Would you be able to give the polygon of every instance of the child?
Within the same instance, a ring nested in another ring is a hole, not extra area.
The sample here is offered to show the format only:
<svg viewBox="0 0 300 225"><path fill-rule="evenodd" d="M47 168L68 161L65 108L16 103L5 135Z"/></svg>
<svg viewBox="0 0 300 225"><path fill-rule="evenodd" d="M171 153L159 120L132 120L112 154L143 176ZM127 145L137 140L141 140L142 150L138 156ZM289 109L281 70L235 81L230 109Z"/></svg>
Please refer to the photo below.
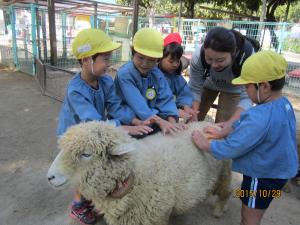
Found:
<svg viewBox="0 0 300 225"><path fill-rule="evenodd" d="M257 105L241 114L240 120L235 122L232 127L225 132L219 133L215 130L209 128L205 130L207 136L215 138L226 138L221 140L214 140L209 143L207 139L198 131L193 131L192 136L195 145L201 150L209 152L217 159L233 159L233 170L243 174L243 181L240 189L234 193L239 196L242 202L241 221L241 225L259 225L264 213L269 206L273 198L279 198L281 193L282 188L288 179L296 175L298 165L296 139L296 125L294 112L289 100L281 95L281 91L285 83L285 76L287 63L281 55L271 51L262 51L249 57L244 63L240 77L233 80L232 83L238 85L245 85L246 90L248 95Z"/></svg>
<svg viewBox="0 0 300 225"><path fill-rule="evenodd" d="M153 126L154 124L155 131L162 129L163 134L176 132L182 130L185 126L175 122L178 118L178 114L176 106L173 100L173 95L163 74L156 66L158 61L162 57L163 49L163 38L159 32L150 28L142 28L134 36L133 41L132 60L121 67L118 71L115 80L116 87L118 95L132 108L139 120L146 120L156 115Z"/></svg>
<svg viewBox="0 0 300 225"><path fill-rule="evenodd" d="M186 121L197 121L197 112L191 108L193 101L193 96L191 91L185 80L181 75L182 69L182 65L181 58L183 54L183 47L181 46L182 40L178 33L170 33L164 40L163 58L160 61L158 66L164 74L167 80L173 94L177 108L178 108L179 117Z"/></svg>
<svg viewBox="0 0 300 225"><path fill-rule="evenodd" d="M111 77L105 74L109 66L111 52L120 47L120 44L114 43L103 31L95 29L84 29L77 35L72 44L72 50L74 55L79 61L83 70L76 74L68 84L65 99L60 113L57 134L59 137L71 126L83 122L94 120L105 120L118 126L122 124L131 124L132 122L143 123L134 118L135 114L129 107L121 106L121 99L116 95L113 81ZM71 211L70 216L83 224L96 224L96 215L92 209L91 203L83 198L80 193L76 189L75 197L71 207ZM152 131L151 127L139 125L141 126L123 126L129 133L134 135L145 134Z"/></svg>

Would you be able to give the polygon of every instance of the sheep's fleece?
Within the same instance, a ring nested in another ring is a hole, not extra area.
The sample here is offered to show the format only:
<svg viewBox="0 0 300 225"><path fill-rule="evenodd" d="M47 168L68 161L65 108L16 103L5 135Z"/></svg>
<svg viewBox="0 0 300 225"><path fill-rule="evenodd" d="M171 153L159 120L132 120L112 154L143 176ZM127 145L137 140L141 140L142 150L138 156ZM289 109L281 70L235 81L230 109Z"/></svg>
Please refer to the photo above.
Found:
<svg viewBox="0 0 300 225"><path fill-rule="evenodd" d="M79 124L70 128L59 140L60 152L48 171L48 179L51 184L56 187L62 186L70 182L78 187L83 196L93 201L96 207L104 213L104 218L109 225L167 225L171 214L181 214L195 206L200 202L204 202L210 194L218 195L215 205L214 216L221 216L224 212L226 204L230 196L230 190L231 174L229 161L217 161L209 154L198 150L194 145L191 138L191 132L196 129L201 129L212 124L205 122L195 122L190 124L188 129L173 136L171 135L163 136L160 132L140 140L132 139L126 132L107 123L98 121Z"/></svg>

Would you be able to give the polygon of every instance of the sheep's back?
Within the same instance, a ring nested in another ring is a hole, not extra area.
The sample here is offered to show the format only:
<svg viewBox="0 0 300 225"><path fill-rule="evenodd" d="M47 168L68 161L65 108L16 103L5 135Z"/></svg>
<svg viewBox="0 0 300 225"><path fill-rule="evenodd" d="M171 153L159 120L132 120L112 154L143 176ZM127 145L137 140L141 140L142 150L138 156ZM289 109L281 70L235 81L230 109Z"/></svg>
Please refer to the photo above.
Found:
<svg viewBox="0 0 300 225"><path fill-rule="evenodd" d="M205 122L196 122L189 125L189 129L172 136L172 135L163 136L161 132L138 141L138 150L131 154L135 164L136 175L143 179L147 179L151 183L157 183L165 186L176 193L176 203L178 206L178 212L186 210L184 208L197 203L200 200L204 200L213 189L219 175L223 163L214 159L209 153L202 152L195 147L192 141L191 136L192 131L196 129L201 129L209 124ZM189 206L186 205L188 202Z"/></svg>

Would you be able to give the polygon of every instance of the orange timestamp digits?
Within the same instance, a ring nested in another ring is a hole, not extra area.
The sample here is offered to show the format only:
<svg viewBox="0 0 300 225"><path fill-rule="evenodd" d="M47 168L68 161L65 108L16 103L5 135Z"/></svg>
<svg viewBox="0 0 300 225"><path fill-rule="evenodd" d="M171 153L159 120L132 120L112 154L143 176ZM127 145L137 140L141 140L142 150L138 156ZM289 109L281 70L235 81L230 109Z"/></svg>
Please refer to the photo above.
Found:
<svg viewBox="0 0 300 225"><path fill-rule="evenodd" d="M265 189L253 190L249 190L235 189L233 194L234 196L232 197L238 198L242 197L242 198L246 197L250 198L254 197L267 198L271 197L273 198L277 198L281 197L281 190L271 189Z"/></svg>

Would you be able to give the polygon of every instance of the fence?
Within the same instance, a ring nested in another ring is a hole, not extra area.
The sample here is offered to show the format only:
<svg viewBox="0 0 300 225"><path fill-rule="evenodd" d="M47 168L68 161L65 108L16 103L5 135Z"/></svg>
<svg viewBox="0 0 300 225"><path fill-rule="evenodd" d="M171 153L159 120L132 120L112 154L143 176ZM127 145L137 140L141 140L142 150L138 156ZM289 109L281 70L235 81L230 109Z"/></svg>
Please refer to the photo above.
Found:
<svg viewBox="0 0 300 225"><path fill-rule="evenodd" d="M75 17L62 11L57 12L56 17L57 58L57 64L56 69L48 65L50 61L50 46L48 22L48 13L46 9L38 9L36 5L32 4L30 5L21 7L12 5L8 8L3 9L9 20L6 24L6 33L0 36L0 50L1 56L0 63L10 66L14 66L17 69L32 75L38 74L41 70L35 65L34 58L38 58L41 63L45 64L46 78L46 82L44 87L49 95L52 93L54 97L61 96L61 92L54 83L60 84L60 72L62 77L69 77L70 71L74 71L80 69L77 60L72 57L71 50L71 42L78 32L83 27L78 24ZM282 53L289 63L287 84L287 89L293 93L300 94L300 77L297 72L300 68L300 38L293 32L293 28L297 25L289 23L264 23L264 22L191 19L183 19L180 21L176 18L139 18L138 28L152 27L161 32L163 36L176 31L182 35L185 54L189 57L203 42L208 31L215 26L221 26L232 29L236 29L245 35L258 39L263 49L269 49ZM122 44L122 47L113 53L112 60L112 65L117 67L130 59L131 48L130 50L132 31L132 18L118 15L105 15L99 14L96 19L97 23L91 25L103 30L111 36L113 40ZM92 16L90 21L95 21Z"/></svg>
<svg viewBox="0 0 300 225"><path fill-rule="evenodd" d="M35 60L37 70L37 74L36 79L40 87L43 94L47 96L51 97L59 101L63 101L63 98L65 94L65 89L69 80L71 79L74 74L74 72L66 70L56 67L45 64L44 64L38 59Z"/></svg>

